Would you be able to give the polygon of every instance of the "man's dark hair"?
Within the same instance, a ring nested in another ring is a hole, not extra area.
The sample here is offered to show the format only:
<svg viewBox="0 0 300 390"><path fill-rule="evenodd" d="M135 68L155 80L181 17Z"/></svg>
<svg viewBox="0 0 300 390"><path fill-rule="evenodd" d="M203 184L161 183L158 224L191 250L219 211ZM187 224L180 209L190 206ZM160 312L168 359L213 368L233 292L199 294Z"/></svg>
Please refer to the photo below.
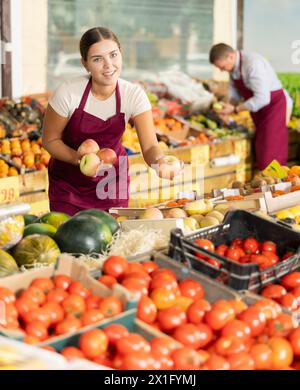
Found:
<svg viewBox="0 0 300 390"><path fill-rule="evenodd" d="M217 60L221 59L226 58L228 54L234 52L235 50L230 46L224 43L220 43L213 46L212 47L209 54L209 60L211 64L214 64Z"/></svg>

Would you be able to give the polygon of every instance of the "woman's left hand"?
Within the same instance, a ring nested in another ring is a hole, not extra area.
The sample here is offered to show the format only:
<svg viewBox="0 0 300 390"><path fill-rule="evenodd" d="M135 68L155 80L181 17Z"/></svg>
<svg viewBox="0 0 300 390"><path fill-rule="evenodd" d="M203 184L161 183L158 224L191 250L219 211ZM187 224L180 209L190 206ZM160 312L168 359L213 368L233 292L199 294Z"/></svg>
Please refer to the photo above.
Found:
<svg viewBox="0 0 300 390"><path fill-rule="evenodd" d="M179 175L183 172L184 165L183 161L180 160L176 157L171 155L167 155L159 159L157 163L158 163L158 167L157 171L158 175L162 178L171 180L175 177Z"/></svg>

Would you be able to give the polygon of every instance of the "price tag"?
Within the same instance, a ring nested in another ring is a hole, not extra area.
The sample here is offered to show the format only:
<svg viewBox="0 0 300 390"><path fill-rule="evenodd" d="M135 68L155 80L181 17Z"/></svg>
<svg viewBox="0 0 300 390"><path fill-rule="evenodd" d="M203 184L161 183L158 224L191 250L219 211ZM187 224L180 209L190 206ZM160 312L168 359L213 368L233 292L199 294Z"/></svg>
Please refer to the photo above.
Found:
<svg viewBox="0 0 300 390"><path fill-rule="evenodd" d="M19 178L16 176L12 176L14 177L9 177L0 179L0 204L9 203L11 203L19 199Z"/></svg>
<svg viewBox="0 0 300 390"><path fill-rule="evenodd" d="M281 166L277 160L273 160L265 169L263 172L263 175L281 179L286 177L287 175L287 171Z"/></svg>

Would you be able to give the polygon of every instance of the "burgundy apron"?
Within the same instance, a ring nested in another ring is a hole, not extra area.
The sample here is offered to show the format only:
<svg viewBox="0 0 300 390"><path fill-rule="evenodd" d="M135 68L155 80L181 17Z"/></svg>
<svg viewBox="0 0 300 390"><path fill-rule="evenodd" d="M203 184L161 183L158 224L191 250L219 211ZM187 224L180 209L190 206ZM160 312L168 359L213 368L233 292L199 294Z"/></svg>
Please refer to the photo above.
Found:
<svg viewBox="0 0 300 390"><path fill-rule="evenodd" d="M121 143L121 138L125 128L125 114L120 112L121 102L119 87L117 82L115 95L116 97L116 114L105 121L91 114L84 111L84 108L91 89L92 83L90 79L86 87L78 108L76 108L69 121L63 133L62 139L65 144L74 149L77 150L83 141L90 138L96 141L100 148L110 148L114 150L118 157L118 162L111 169L104 171L104 176L91 178L82 174L79 167L53 158L51 158L48 169L49 173L49 189L50 211L61 211L73 216L77 212L84 209L95 208L106 210L112 207L128 207L129 189L128 162L127 154Z"/></svg>
<svg viewBox="0 0 300 390"><path fill-rule="evenodd" d="M271 100L269 104L256 112L252 112L251 116L254 122L256 130L255 139L255 148L257 165L260 170L265 169L275 158L281 165L286 165L288 154L288 130L286 124L286 99L283 89L271 91ZM242 73L242 54L240 51L240 79L232 79L236 88L242 97L246 100L250 99L253 95L252 91L246 87L243 80Z"/></svg>

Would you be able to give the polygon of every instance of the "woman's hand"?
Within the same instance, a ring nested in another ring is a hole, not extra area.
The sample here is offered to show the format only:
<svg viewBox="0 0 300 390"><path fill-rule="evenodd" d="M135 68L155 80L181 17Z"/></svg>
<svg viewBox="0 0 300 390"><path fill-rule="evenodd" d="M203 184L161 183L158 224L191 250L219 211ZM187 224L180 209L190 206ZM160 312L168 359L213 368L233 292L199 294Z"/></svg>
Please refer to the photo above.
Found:
<svg viewBox="0 0 300 390"><path fill-rule="evenodd" d="M158 159L157 164L158 164L157 171L158 175L162 178L171 180L182 173L184 167L184 163L176 157L171 155L167 155L162 157Z"/></svg>

